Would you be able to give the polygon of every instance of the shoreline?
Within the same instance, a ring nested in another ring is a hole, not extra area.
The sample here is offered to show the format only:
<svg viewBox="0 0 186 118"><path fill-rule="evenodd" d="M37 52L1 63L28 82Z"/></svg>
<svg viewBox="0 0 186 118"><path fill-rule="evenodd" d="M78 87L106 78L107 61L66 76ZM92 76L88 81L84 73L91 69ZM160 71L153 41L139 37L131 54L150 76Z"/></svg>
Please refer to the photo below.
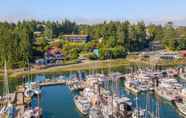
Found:
<svg viewBox="0 0 186 118"><path fill-rule="evenodd" d="M113 59L111 60L98 60L85 62L74 64L64 65L49 67L42 69L37 69L33 68L30 72L26 71L22 70L24 69L20 69L10 70L9 73L9 77L11 78L15 78L20 77L24 75L31 74L40 74L49 73L65 72L81 70L98 69L111 67L112 68L122 66L128 66L132 64L151 65L155 65L155 64L151 62L151 63L147 61L132 59ZM171 62L167 63L163 62L157 63L157 66L168 67L173 67L179 65L185 65L186 63L185 59L184 61L174 61L177 63ZM4 73L0 73L0 78L2 78L3 74Z"/></svg>
<svg viewBox="0 0 186 118"><path fill-rule="evenodd" d="M49 73L47 74L54 73L67 72L71 71L84 70L94 69L107 68L110 66L111 68L113 67L117 67L127 65L131 64L130 63L128 60L124 59L118 59L114 60L104 60L92 61L80 63L67 65L56 66L50 67L43 69L33 69L29 72L27 71L23 71L9 74L10 79L11 78L14 78L22 76L28 74L40 74Z"/></svg>

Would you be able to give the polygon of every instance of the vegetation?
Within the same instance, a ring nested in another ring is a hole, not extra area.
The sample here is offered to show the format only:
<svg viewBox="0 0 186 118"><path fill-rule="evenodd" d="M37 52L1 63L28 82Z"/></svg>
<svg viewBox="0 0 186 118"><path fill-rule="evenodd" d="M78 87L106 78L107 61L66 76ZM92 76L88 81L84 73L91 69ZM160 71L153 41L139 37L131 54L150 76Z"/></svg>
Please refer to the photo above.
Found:
<svg viewBox="0 0 186 118"><path fill-rule="evenodd" d="M66 60L73 60L78 58L80 54L85 54L87 58L94 59L120 58L122 58L126 56L128 52L139 51L149 47L149 43L152 41L159 41L163 44L164 48L171 50L181 50L186 49L186 27L174 27L172 21L163 26L159 25L149 24L151 25L145 25L144 22L140 22L133 24L127 21L123 22L115 22L111 21L100 24L90 25L77 25L76 23L66 20L64 21L60 22L42 21L44 22L34 21L25 21L14 23L0 22L0 29L0 63L1 67L5 59L7 60L9 67L14 68L21 67L25 66L28 61L34 61L35 59L43 57L44 53L48 48L52 46L56 46L60 48L63 53ZM71 42L63 40L63 34L87 34L91 37L91 41L86 43L84 42ZM94 49L99 49L99 56L95 55L93 52ZM56 39L60 40L57 42L52 42Z"/></svg>

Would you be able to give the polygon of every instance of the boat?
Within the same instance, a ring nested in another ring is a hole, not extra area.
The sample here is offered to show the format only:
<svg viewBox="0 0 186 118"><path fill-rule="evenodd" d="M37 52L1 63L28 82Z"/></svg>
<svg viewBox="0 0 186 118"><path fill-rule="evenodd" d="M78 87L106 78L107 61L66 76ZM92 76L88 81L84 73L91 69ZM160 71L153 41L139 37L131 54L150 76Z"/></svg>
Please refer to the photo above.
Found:
<svg viewBox="0 0 186 118"><path fill-rule="evenodd" d="M37 107L38 108L33 109L29 109L25 110L21 118L40 118L42 116L41 113L41 109Z"/></svg>
<svg viewBox="0 0 186 118"><path fill-rule="evenodd" d="M77 108L83 115L87 115L89 112L90 107L91 107L90 103L87 98L80 96L75 96L74 98L74 102Z"/></svg>
<svg viewBox="0 0 186 118"><path fill-rule="evenodd" d="M179 74L179 77L184 80L186 80L186 73L183 73Z"/></svg>
<svg viewBox="0 0 186 118"><path fill-rule="evenodd" d="M61 75L60 74L59 79L64 79L64 77L65 76Z"/></svg>
<svg viewBox="0 0 186 118"><path fill-rule="evenodd" d="M29 109L27 110L25 110L23 114L23 118L33 118L33 110Z"/></svg>
<svg viewBox="0 0 186 118"><path fill-rule="evenodd" d="M111 96L107 96L108 99L107 100L105 103L101 104L101 109L103 116L103 118L123 118L125 117L130 118L132 114L132 103L129 101L130 99L126 97L121 97Z"/></svg>
<svg viewBox="0 0 186 118"><path fill-rule="evenodd" d="M169 92L164 89L160 88L156 88L155 90L155 94L168 101L172 102L174 100L174 96L173 96L169 93L167 93Z"/></svg>
<svg viewBox="0 0 186 118"><path fill-rule="evenodd" d="M36 118L40 118L42 115L42 109L39 107L35 107L33 110L33 117Z"/></svg>
<svg viewBox="0 0 186 118"><path fill-rule="evenodd" d="M136 107L133 111L132 116L132 118L145 118L145 116L146 110L144 109L139 108L138 103L138 96L136 96Z"/></svg>
<svg viewBox="0 0 186 118"><path fill-rule="evenodd" d="M5 60L4 69L4 88L5 92L4 90L5 95L2 97L1 96L1 100L5 103L4 105L0 110L0 116L6 118L6 117L9 118L13 118L15 117L15 113L16 111L14 106L11 102L11 94L9 92L9 88L8 83L9 85L8 80L8 74L6 65L6 61Z"/></svg>
<svg viewBox="0 0 186 118"><path fill-rule="evenodd" d="M101 110L95 107L94 107L90 109L89 112L89 118L104 118L101 112Z"/></svg>
<svg viewBox="0 0 186 118"><path fill-rule="evenodd" d="M181 96L181 92L183 88L183 86L178 83L176 79L165 78L167 79L162 79L159 85L157 85L159 86L155 88L155 93L159 96L169 101L174 101L176 97L177 98Z"/></svg>
<svg viewBox="0 0 186 118"><path fill-rule="evenodd" d="M34 94L36 95L40 95L42 91L40 90L42 89L36 88L38 89L33 89Z"/></svg>
<svg viewBox="0 0 186 118"><path fill-rule="evenodd" d="M34 94L34 93L33 89L27 88L24 93L24 96L28 97L32 97Z"/></svg>
<svg viewBox="0 0 186 118"><path fill-rule="evenodd" d="M132 114L132 118L145 118L145 114L146 110L144 109L135 109Z"/></svg>
<svg viewBox="0 0 186 118"><path fill-rule="evenodd" d="M132 93L137 94L141 92L140 89L137 88L137 83L134 81L126 81L125 84L125 88L132 92Z"/></svg>
<svg viewBox="0 0 186 118"><path fill-rule="evenodd" d="M179 112L181 112L185 117L186 115L186 103L183 103L175 102L175 104Z"/></svg>

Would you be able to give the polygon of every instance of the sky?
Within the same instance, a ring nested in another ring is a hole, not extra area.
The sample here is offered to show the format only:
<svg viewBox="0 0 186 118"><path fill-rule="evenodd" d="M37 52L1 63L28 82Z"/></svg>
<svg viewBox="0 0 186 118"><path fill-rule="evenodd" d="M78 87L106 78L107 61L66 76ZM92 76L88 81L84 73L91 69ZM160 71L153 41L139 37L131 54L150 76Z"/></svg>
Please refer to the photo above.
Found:
<svg viewBox="0 0 186 118"><path fill-rule="evenodd" d="M153 23L164 23L168 21L172 21L179 25L186 25L186 0L0 0L0 20L6 20L11 22L15 22L19 20L27 19L46 20L54 20L69 19L75 21L79 23L95 23L102 22L105 20L122 20L139 21L143 20L148 23L152 22Z"/></svg>

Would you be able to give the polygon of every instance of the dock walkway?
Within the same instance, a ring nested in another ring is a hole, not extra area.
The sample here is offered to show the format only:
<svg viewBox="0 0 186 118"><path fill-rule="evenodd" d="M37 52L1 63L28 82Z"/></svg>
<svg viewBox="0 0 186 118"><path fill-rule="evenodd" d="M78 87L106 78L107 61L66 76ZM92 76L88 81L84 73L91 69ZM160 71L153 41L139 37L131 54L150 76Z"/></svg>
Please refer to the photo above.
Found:
<svg viewBox="0 0 186 118"><path fill-rule="evenodd" d="M42 87L49 86L62 85L72 85L79 82L81 83L79 84L83 83L77 80L66 80L62 79L60 80L46 80L39 83L36 83L38 84L34 86L37 86Z"/></svg>
<svg viewBox="0 0 186 118"><path fill-rule="evenodd" d="M61 85L65 85L66 84L66 80L48 80L44 81L40 83L39 84L40 87L48 86Z"/></svg>

